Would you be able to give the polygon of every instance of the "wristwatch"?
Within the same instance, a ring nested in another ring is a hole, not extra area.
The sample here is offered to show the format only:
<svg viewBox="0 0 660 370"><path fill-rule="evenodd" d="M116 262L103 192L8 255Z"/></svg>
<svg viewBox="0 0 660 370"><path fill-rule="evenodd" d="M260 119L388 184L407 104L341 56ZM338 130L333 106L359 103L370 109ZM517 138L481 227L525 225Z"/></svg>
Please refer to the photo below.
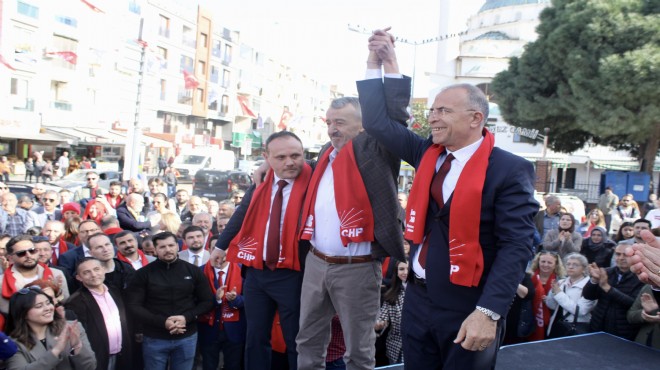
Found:
<svg viewBox="0 0 660 370"><path fill-rule="evenodd" d="M482 313L487 316L494 321L498 321L501 317L502 316L498 314L493 311L483 307L479 306L477 306L476 309L480 311Z"/></svg>

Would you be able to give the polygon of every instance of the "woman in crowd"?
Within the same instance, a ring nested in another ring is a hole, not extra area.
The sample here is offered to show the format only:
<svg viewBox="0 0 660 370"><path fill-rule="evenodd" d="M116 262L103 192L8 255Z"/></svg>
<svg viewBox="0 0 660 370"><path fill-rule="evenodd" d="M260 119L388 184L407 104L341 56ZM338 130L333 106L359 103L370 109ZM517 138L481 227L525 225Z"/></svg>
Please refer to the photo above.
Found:
<svg viewBox="0 0 660 370"><path fill-rule="evenodd" d="M62 222L66 222L69 218L74 217L78 217L81 215L81 211L80 204L76 202L68 202L62 205Z"/></svg>
<svg viewBox="0 0 660 370"><path fill-rule="evenodd" d="M598 226L592 230L589 238L583 240L580 253L586 257L589 264L594 262L600 267L606 268L610 267L613 254L616 243L609 239L606 230L602 227Z"/></svg>
<svg viewBox="0 0 660 370"><path fill-rule="evenodd" d="M575 217L570 213L563 213L560 217L558 229L548 231L545 235L542 243L545 251L554 251L558 252L561 258L570 253L575 252L579 252L582 241L582 237L579 233L575 232Z"/></svg>
<svg viewBox="0 0 660 370"><path fill-rule="evenodd" d="M158 177L153 177L148 180L148 186L150 194L149 193L149 198L153 200L153 199L157 194L161 194L165 195L167 209L175 209L175 204L173 199L169 199L166 195L168 192L168 186L166 182L162 179ZM150 210L154 209L153 205Z"/></svg>
<svg viewBox="0 0 660 370"><path fill-rule="evenodd" d="M78 227L82 220L79 216L73 216L68 218L65 222L64 233L64 240L75 245L79 245L80 242L78 236L79 232Z"/></svg>
<svg viewBox="0 0 660 370"><path fill-rule="evenodd" d="M634 237L634 230L633 223L631 222L623 222L620 226L614 240L615 244L625 240L630 239Z"/></svg>
<svg viewBox="0 0 660 370"><path fill-rule="evenodd" d="M529 333L522 334L519 330L521 319L528 320L520 315L526 314L523 310L523 306L527 305L527 309L531 309L532 305L531 301L532 301L535 295L535 287L530 273L526 272L521 283L519 284L510 309L506 318L506 324L505 337L503 343L504 345L521 343L525 342L525 336Z"/></svg>
<svg viewBox="0 0 660 370"><path fill-rule="evenodd" d="M55 309L52 299L38 287L23 288L11 296L9 306L8 331L18 346L18 352L7 361L7 369L12 370L24 369L45 370L49 369L66 370L72 369L79 370L92 370L96 368L96 360L85 333L81 325L75 321L67 323Z"/></svg>
<svg viewBox="0 0 660 370"><path fill-rule="evenodd" d="M41 171L41 175L42 181L45 185L46 181L46 180L51 181L53 180L54 170L52 163L52 161L48 160L46 160L44 165Z"/></svg>
<svg viewBox="0 0 660 370"><path fill-rule="evenodd" d="M168 231L176 234L178 231L181 224L180 217L176 213L172 212L161 214L160 221L158 224L159 231Z"/></svg>
<svg viewBox="0 0 660 370"><path fill-rule="evenodd" d="M77 160L76 160L74 156L71 156L69 160L69 166L67 170L67 174L69 174L78 169L79 169L79 164Z"/></svg>
<svg viewBox="0 0 660 370"><path fill-rule="evenodd" d="M102 218L110 214L107 210L106 206L103 202L93 199L88 202L82 217L83 220L91 219L95 221L99 225L101 225Z"/></svg>
<svg viewBox="0 0 660 370"><path fill-rule="evenodd" d="M595 306L596 301L586 299L582 297L582 290L590 278L588 275L588 262L586 257L577 253L571 253L565 257L565 265L567 274L566 278L560 281L551 281L552 288L544 301L548 308L554 311L548 326L547 336L552 337L562 337L568 335L566 324L572 324L577 313L576 326L579 332L573 334L583 334L588 332L588 325L591 318L591 312Z"/></svg>
<svg viewBox="0 0 660 370"><path fill-rule="evenodd" d="M578 227L577 231L581 234L583 238L587 238L591 235L591 231L598 226L604 228L606 227L605 219L604 215L600 209L594 208L587 216L587 220Z"/></svg>
<svg viewBox="0 0 660 370"><path fill-rule="evenodd" d="M34 286L39 287L43 292L51 298L56 309L62 318L63 316L68 320L76 320L75 314L71 311L65 311L64 306L60 303L66 298L61 288L61 284L66 284L66 281L60 281L62 282L51 280L39 279L25 285L25 289Z"/></svg>
<svg viewBox="0 0 660 370"><path fill-rule="evenodd" d="M157 193L152 196L152 210L145 216L151 221L152 225L157 225L151 229L153 233L160 231L160 226L159 224L162 218L162 215L166 213L174 213L169 209L168 198L164 193Z"/></svg>
<svg viewBox="0 0 660 370"><path fill-rule="evenodd" d="M397 275L390 287L383 296L383 303L381 307L379 317L375 326L375 330L382 331L388 326L390 327L386 342L386 354L390 364L397 364L403 362L401 326L401 317L408 274L408 261L397 261L396 266Z"/></svg>
<svg viewBox="0 0 660 370"><path fill-rule="evenodd" d="M547 330L551 315L550 310L544 301L552 288L552 282L565 277L565 270L561 260L557 252L545 251L541 251L535 257L532 262L530 269L535 290L535 294L533 300L533 307L535 314L537 327L534 333L527 338L532 341L545 339L545 333Z"/></svg>

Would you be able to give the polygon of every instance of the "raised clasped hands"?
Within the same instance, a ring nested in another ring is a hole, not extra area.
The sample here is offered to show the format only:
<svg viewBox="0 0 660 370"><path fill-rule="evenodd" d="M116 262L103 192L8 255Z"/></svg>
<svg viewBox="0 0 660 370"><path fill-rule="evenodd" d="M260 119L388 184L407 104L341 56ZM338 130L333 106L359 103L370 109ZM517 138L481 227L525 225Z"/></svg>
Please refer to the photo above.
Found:
<svg viewBox="0 0 660 370"><path fill-rule="evenodd" d="M167 318L165 324L166 329L170 332L171 335L182 334L186 332L186 321L184 315L175 315Z"/></svg>
<svg viewBox="0 0 660 370"><path fill-rule="evenodd" d="M496 336L497 322L493 320L480 311L475 309L462 323L454 343L459 344L466 350L473 351L482 351L492 344Z"/></svg>
<svg viewBox="0 0 660 370"><path fill-rule="evenodd" d="M369 58L368 56L367 64L368 68L379 68L382 64L386 73L398 73L398 65L395 50L394 52L395 45L394 44L395 40L394 36L388 33L392 27L387 27L382 29L374 30L368 40Z"/></svg>

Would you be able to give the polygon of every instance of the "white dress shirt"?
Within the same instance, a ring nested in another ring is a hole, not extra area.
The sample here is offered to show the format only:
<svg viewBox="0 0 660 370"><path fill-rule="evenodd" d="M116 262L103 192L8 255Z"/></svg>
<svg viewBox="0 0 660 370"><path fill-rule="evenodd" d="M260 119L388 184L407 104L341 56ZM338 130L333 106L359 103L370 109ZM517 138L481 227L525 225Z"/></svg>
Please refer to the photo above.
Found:
<svg viewBox="0 0 660 370"><path fill-rule="evenodd" d="M282 257L281 252L281 240L282 242L281 234L287 207L294 181L294 180L283 179L288 183L283 189L282 192L283 199L280 220L280 258ZM270 215L270 209L272 209L273 202L276 194L279 188L278 183L281 179L275 175L274 176L273 184L271 190L270 208L268 214ZM268 219L264 233L264 237L263 260L266 261L268 232L270 225L270 217Z"/></svg>

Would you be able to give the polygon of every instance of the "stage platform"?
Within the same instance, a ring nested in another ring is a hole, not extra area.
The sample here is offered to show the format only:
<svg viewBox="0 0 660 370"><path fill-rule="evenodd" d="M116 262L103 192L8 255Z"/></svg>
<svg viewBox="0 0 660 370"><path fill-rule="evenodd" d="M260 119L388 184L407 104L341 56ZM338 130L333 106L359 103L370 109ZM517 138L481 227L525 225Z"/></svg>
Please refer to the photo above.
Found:
<svg viewBox="0 0 660 370"><path fill-rule="evenodd" d="M576 369L585 370L660 369L660 350L653 349L606 333L592 333L577 336L506 346L502 347L499 352L496 366L496 370L509 370L513 369L530 370ZM389 365L377 369L403 370L403 365Z"/></svg>

